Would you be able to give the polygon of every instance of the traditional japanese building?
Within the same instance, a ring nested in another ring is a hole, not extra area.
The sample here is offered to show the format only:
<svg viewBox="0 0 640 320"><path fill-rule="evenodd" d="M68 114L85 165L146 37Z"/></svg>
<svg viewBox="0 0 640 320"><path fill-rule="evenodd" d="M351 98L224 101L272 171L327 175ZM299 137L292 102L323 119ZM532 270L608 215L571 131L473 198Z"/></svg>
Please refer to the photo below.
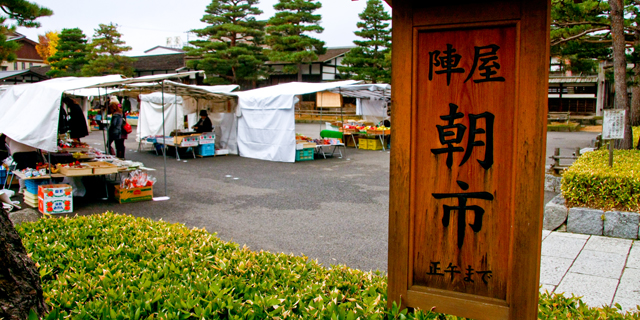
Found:
<svg viewBox="0 0 640 320"><path fill-rule="evenodd" d="M37 42L29 39L24 35L16 32L7 35L7 41L13 41L17 42L22 46L16 51L17 59L13 62L3 61L0 65L1 71L8 71L27 70L32 67L37 66L43 66L48 65L43 60L43 58L37 53L36 46Z"/></svg>
<svg viewBox="0 0 640 320"><path fill-rule="evenodd" d="M337 67L342 65L342 60L347 52L348 52L354 47L338 47L334 48L328 48L325 54L319 55L317 60L309 64L302 65L302 82L318 82L340 80L340 73ZM284 62L269 62L265 63L273 70L268 78L263 84L263 86L275 85L280 83L284 83L298 81L297 74L287 74L283 72L284 67L292 64Z"/></svg>

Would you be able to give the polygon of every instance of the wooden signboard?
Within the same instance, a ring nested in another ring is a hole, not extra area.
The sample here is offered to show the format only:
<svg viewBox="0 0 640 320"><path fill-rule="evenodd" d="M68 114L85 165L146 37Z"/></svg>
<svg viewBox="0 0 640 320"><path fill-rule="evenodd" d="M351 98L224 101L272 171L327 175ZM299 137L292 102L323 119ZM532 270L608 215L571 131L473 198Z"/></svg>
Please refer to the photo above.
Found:
<svg viewBox="0 0 640 320"><path fill-rule="evenodd" d="M395 124L392 129L393 146L391 160L389 260L389 302L395 301L406 307L413 307L477 319L536 319L537 311L543 200L549 53L549 0L495 1L402 2L395 0L393 4L393 48L392 117Z"/></svg>

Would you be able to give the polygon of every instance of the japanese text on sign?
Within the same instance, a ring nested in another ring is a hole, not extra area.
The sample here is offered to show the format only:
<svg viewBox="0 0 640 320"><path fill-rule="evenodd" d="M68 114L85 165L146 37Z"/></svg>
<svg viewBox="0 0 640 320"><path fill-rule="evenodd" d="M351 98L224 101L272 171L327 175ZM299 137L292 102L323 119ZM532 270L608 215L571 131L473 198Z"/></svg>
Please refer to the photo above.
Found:
<svg viewBox="0 0 640 320"><path fill-rule="evenodd" d="M438 276L445 277L445 273L452 283L457 275L464 276L463 281L469 283L473 283L478 279L482 281L485 285L488 284L488 280L492 278L492 270L475 270L470 264L466 269L462 270L456 265L449 263L447 267L441 266L441 261L430 261L429 271L425 274L432 276Z"/></svg>
<svg viewBox="0 0 640 320"><path fill-rule="evenodd" d="M602 140L619 139L624 139L625 123L625 110L619 109L615 109L611 110L604 110Z"/></svg>
<svg viewBox="0 0 640 320"><path fill-rule="evenodd" d="M464 82L466 82L472 78L477 69L479 77L472 80L476 83L494 81L505 82L504 77L496 76L501 66L497 61L498 57L497 53L500 48L499 45L491 44L486 46L475 46L474 51L473 64ZM465 69L458 66L463 58L451 44L447 44L447 48L444 51L436 50L429 52L429 72L428 77L431 82L434 75L446 74L447 80L447 85L450 85L452 74L457 73L466 73Z"/></svg>
<svg viewBox="0 0 640 320"><path fill-rule="evenodd" d="M462 142L467 127L460 123L455 123L456 120L464 118L464 114L457 111L458 105L449 103L449 114L440 116L441 119L447 121L447 125L436 125L440 143L447 147L431 149L432 154L447 154L446 164L450 169L453 163L453 152L465 152L459 167L465 164L470 157L474 147L485 147L484 160L476 160L486 171L493 166L493 128L495 117L492 113L486 112L479 114L469 114L468 143L467 141L466 149L458 145ZM469 225L475 233L482 230L482 221L485 211L482 207L475 205L467 206L467 199L479 199L491 201L495 198L491 193L484 191L480 192L442 193L431 193L435 199L457 198L458 206L443 205L443 213L442 224L445 228L449 226L452 211L457 211L457 244L460 249L464 242L466 222L466 212L471 210L474 214L474 223ZM457 181L458 186L464 191L469 190L469 185L462 181ZM485 119L485 128L478 128L478 119ZM484 141L477 139L477 135L485 135Z"/></svg>

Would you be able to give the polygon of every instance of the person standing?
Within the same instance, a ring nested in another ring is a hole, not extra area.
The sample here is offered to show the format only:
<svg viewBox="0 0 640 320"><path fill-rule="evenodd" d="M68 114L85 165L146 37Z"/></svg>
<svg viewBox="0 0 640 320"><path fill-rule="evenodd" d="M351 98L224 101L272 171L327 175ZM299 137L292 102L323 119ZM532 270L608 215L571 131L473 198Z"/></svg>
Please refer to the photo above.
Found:
<svg viewBox="0 0 640 320"><path fill-rule="evenodd" d="M111 146L111 142L115 142L116 154L118 158L124 159L125 155L125 147L124 142L127 138L127 134L123 127L124 123L124 119L121 105L116 101L112 100L109 106L109 110L112 115L110 125L108 131L109 140L108 145L109 154L113 154L113 150Z"/></svg>
<svg viewBox="0 0 640 320"><path fill-rule="evenodd" d="M197 133L205 133L212 132L213 130L212 122L209 118L206 110L200 110L199 114L201 119L192 127Z"/></svg>

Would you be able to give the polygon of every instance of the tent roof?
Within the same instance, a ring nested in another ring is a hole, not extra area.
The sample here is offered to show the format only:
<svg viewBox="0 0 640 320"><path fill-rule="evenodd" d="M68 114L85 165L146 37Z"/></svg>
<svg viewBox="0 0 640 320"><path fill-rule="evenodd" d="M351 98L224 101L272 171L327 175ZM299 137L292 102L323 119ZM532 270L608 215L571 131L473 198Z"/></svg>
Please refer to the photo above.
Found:
<svg viewBox="0 0 640 320"><path fill-rule="evenodd" d="M89 88L106 87L123 85L137 83L156 82L169 79L181 78L201 73L204 73L204 71L190 71L186 72L170 74L165 74L144 76L135 78L121 78L120 80L108 81L89 86L83 88Z"/></svg>
<svg viewBox="0 0 640 320"><path fill-rule="evenodd" d="M201 86L184 84L168 80L158 83L143 83L126 85L126 88L134 91L139 90L146 93L153 92L158 92L163 90L163 83L164 85L164 92L170 94L176 94L179 96L189 96L198 99L202 99L218 101L224 101L232 99L233 95L227 94L239 87L238 85Z"/></svg>
<svg viewBox="0 0 640 320"><path fill-rule="evenodd" d="M335 93L339 93L345 97L362 98L374 100L390 100L391 92L391 86L388 84L357 84L355 85L343 86L339 88L330 90Z"/></svg>
<svg viewBox="0 0 640 320"><path fill-rule="evenodd" d="M295 95L299 95L323 91L326 91L360 83L363 81L349 80L344 81L319 83L292 82L245 91L230 94L236 95L242 98L246 97L265 98L273 97L285 94Z"/></svg>

